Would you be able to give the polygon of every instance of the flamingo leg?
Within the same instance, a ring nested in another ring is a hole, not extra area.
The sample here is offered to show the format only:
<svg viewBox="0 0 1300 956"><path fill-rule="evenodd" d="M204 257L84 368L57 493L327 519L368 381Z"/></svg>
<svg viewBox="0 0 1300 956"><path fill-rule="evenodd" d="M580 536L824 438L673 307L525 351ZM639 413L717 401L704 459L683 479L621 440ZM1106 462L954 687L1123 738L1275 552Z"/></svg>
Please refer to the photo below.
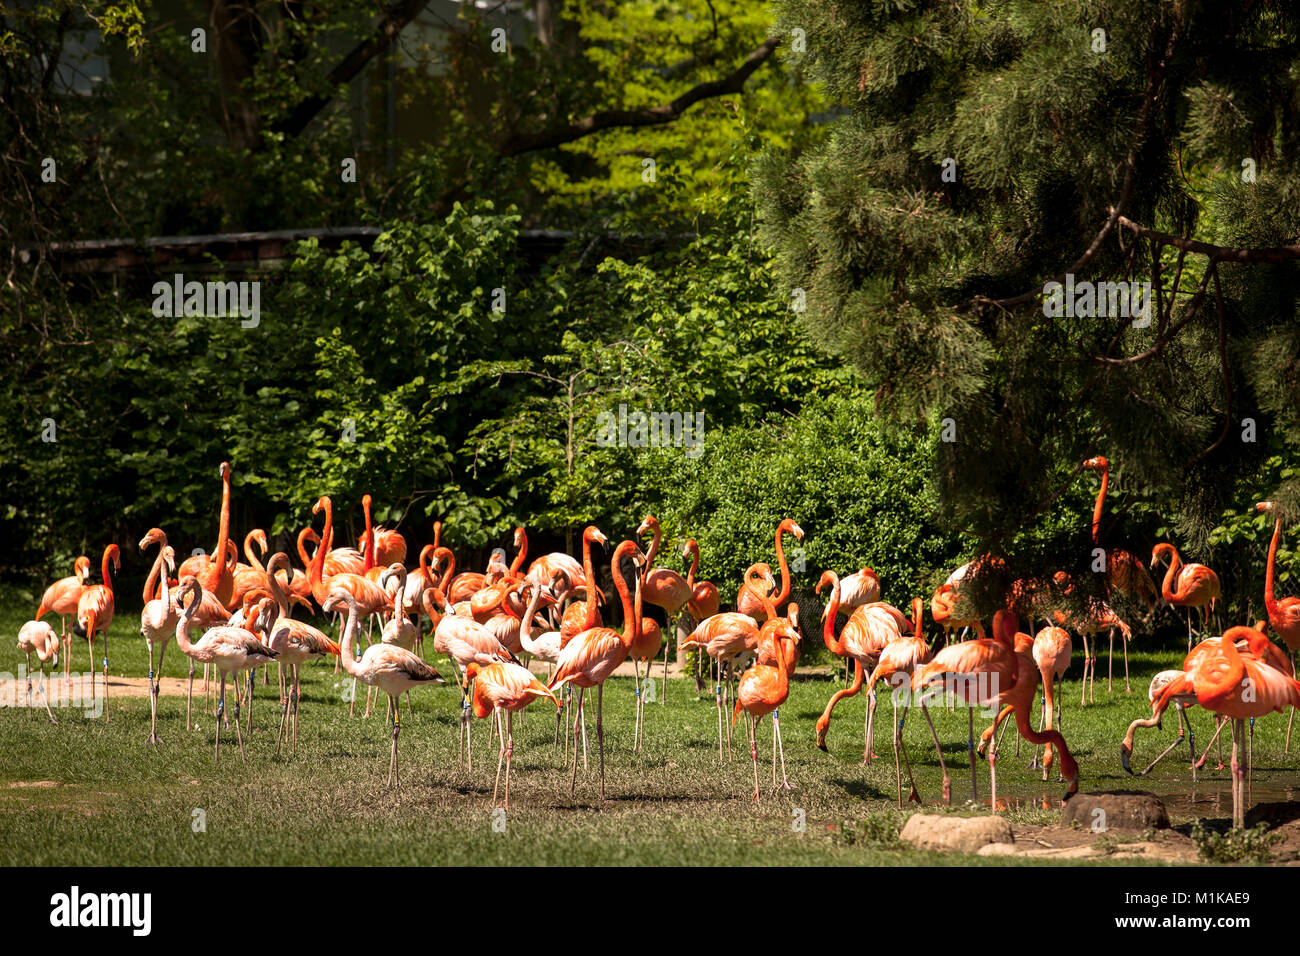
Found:
<svg viewBox="0 0 1300 956"><path fill-rule="evenodd" d="M241 762L246 762L245 752L242 741L242 734L240 722L240 709L239 682L237 678L235 682L236 692L236 696L234 710L234 722L237 734L237 739L239 744L241 757Z"/></svg>
<svg viewBox="0 0 1300 956"><path fill-rule="evenodd" d="M291 754L296 756L296 744L298 733L298 718L300 706L301 694L300 665L294 663L293 667L294 687L294 693L291 710L292 722L292 733Z"/></svg>
<svg viewBox="0 0 1300 956"><path fill-rule="evenodd" d="M898 742L903 755L904 765L908 773L910 790L908 798L908 802L922 803L910 765L910 759L907 752L905 739L903 731L909 707L909 703L904 703L902 716L898 723Z"/></svg>
<svg viewBox="0 0 1300 956"><path fill-rule="evenodd" d="M1129 677L1129 672L1127 651L1128 637L1126 634L1123 638L1123 651L1125 671L1125 680L1126 694L1131 693L1131 687Z"/></svg>
<svg viewBox="0 0 1300 956"><path fill-rule="evenodd" d="M189 677L187 695L186 722L186 728L188 732L191 728L191 715L195 666L194 658L191 658L189 668Z"/></svg>
<svg viewBox="0 0 1300 956"><path fill-rule="evenodd" d="M50 708L49 702L48 689L54 675L54 667L49 678L45 678L44 666L42 662L38 676L38 688L41 692L50 723L58 724Z"/></svg>
<svg viewBox="0 0 1300 956"><path fill-rule="evenodd" d="M1114 635L1114 627L1109 630L1108 670L1107 691L1108 694L1113 692L1113 657Z"/></svg>
<svg viewBox="0 0 1300 956"><path fill-rule="evenodd" d="M718 757L720 763L724 762L724 738L721 675L719 674L715 683L715 698L717 717L717 722L719 749Z"/></svg>
<svg viewBox="0 0 1300 956"><path fill-rule="evenodd" d="M393 712L392 746L390 776L393 787L400 788L400 774L398 752L398 741L400 733L400 710L399 701L396 697L390 696Z"/></svg>
<svg viewBox="0 0 1300 956"><path fill-rule="evenodd" d="M1241 828L1244 822L1242 808L1241 777L1242 773L1239 761L1239 741L1242 734L1242 721L1233 719L1232 730L1231 769L1233 783L1232 791L1233 801L1233 829Z"/></svg>
<svg viewBox="0 0 1300 956"><path fill-rule="evenodd" d="M874 753L874 716L877 704L877 696L873 687L869 695L866 718L864 753L863 765L869 765L871 760L878 756Z"/></svg>
<svg viewBox="0 0 1300 956"><path fill-rule="evenodd" d="M576 790L576 782L577 768L579 727L582 722L582 715L583 689L580 688L578 702L576 706L573 730L573 771L571 781L571 796L573 796Z"/></svg>
<svg viewBox="0 0 1300 956"><path fill-rule="evenodd" d="M988 763L990 775L991 789L991 808L994 813L998 813L998 808L996 794L996 760L998 748L998 741L996 733L988 753Z"/></svg>
<svg viewBox="0 0 1300 956"><path fill-rule="evenodd" d="M899 745L901 726L898 719L897 702L896 698L891 694L891 702L893 709L893 727L892 742L895 761L896 776L897 806L902 809L901 770Z"/></svg>
<svg viewBox="0 0 1300 956"><path fill-rule="evenodd" d="M25 704L29 720L33 717L32 708L32 683L30 673L30 650L26 654L26 668L25 672L26 678L26 689Z"/></svg>
<svg viewBox="0 0 1300 956"><path fill-rule="evenodd" d="M972 785L972 800L978 801L976 759L976 749L974 740L973 725L973 718L974 710L973 706L968 706L968 751Z"/></svg>
<svg viewBox="0 0 1300 956"><path fill-rule="evenodd" d="M754 782L753 800L756 804L760 799L760 793L758 781L756 741L756 732L758 720L756 719L749 727L749 734L750 740Z"/></svg>
<svg viewBox="0 0 1300 956"><path fill-rule="evenodd" d="M776 741L778 753L780 757L782 780L782 789L787 790L795 789L788 782L784 761L783 744L781 737L779 721L779 708L773 711L774 740Z"/></svg>
<svg viewBox="0 0 1300 956"><path fill-rule="evenodd" d="M1137 776L1142 776L1149 772L1157 763L1181 744L1184 738L1182 704L1175 703L1176 712L1178 713L1179 723L1179 732L1177 738L1150 763L1147 768L1140 772Z"/></svg>
<svg viewBox="0 0 1300 956"><path fill-rule="evenodd" d="M943 801L947 804L951 802L951 782L942 753L941 745L932 718L924 701L922 701L921 708L928 724L940 763L943 781L942 786Z"/></svg>
<svg viewBox="0 0 1300 956"><path fill-rule="evenodd" d="M220 694L217 706L216 737L214 761L219 765L220 734L224 712L225 675L223 671L221 678L221 685Z"/></svg>
<svg viewBox="0 0 1300 956"><path fill-rule="evenodd" d="M666 626L663 635L664 639L663 680L663 691L659 699L660 704L665 706L666 702L668 680L667 672L668 664L669 646L671 642L670 636L672 631L670 626Z"/></svg>
<svg viewBox="0 0 1300 956"><path fill-rule="evenodd" d="M1218 740L1222 730L1228 721L1224 718L1218 718L1216 729L1199 760L1195 761L1193 765L1194 770L1198 769L1203 766L1208 756L1210 750ZM1222 764L1220 763L1219 769L1222 769Z"/></svg>
<svg viewBox="0 0 1300 956"><path fill-rule="evenodd" d="M493 805L497 804L498 791L499 787L502 768L504 762L506 747L506 743L504 733L501 736L496 775L494 784L493 799ZM497 724L500 724L501 718L501 710L499 706L495 706L494 711L493 718Z"/></svg>
<svg viewBox="0 0 1300 956"><path fill-rule="evenodd" d="M600 768L600 793L602 802L606 799L605 792L605 765L603 751L603 723L602 719L603 707L603 680L598 686L598 708L596 722L596 728L598 741Z"/></svg>
<svg viewBox="0 0 1300 956"><path fill-rule="evenodd" d="M507 718L506 768L505 798L505 809L509 810L509 793L513 747L513 728L512 723L513 715L513 711L507 711Z"/></svg>
<svg viewBox="0 0 1300 956"><path fill-rule="evenodd" d="M641 691L640 680L639 661L634 660L634 699L635 703L634 736L633 753L639 751L640 735L641 709Z"/></svg>

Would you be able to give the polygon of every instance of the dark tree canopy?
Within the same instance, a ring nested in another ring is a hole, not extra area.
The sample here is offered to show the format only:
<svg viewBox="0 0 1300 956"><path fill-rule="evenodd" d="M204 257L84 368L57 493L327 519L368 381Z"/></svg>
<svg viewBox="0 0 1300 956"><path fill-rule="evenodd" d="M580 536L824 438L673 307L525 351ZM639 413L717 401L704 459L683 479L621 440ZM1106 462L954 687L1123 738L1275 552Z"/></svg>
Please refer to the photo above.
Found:
<svg viewBox="0 0 1300 956"><path fill-rule="evenodd" d="M898 422L951 419L950 442L937 441L936 479L951 518L996 550L1037 519L1090 455L1105 454L1122 470L1128 487L1154 496L1183 535L1200 544L1225 508L1250 505L1236 500L1239 481L1273 453L1292 458L1300 435L1300 336L1294 320L1300 284L1300 10L1290 3L1117 0L1084 4L781 0L777 33L804 32L807 53L794 53L844 112L823 144L800 151L772 150L759 161L754 195L785 286L806 293L805 325L819 345L851 362L873 387L878 407ZM1045 315L1043 285L1070 273L1077 282L1150 281L1155 300L1145 328L1126 317ZM1300 499L1300 486L1289 480L1278 492L1287 500Z"/></svg>

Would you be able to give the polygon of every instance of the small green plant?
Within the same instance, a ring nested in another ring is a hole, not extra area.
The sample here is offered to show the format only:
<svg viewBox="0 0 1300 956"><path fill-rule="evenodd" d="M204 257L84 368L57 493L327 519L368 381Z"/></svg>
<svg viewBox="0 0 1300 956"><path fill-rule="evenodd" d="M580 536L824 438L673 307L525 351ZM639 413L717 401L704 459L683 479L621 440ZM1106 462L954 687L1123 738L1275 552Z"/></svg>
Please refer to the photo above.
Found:
<svg viewBox="0 0 1300 956"><path fill-rule="evenodd" d="M1282 834L1268 832L1268 824L1261 823L1251 829L1231 830L1226 833L1219 833L1206 827L1198 820L1193 823L1190 834L1197 847L1201 859L1206 862L1223 863L1243 862L1268 863L1271 857L1270 848L1283 840Z"/></svg>
<svg viewBox="0 0 1300 956"><path fill-rule="evenodd" d="M896 813L888 811L870 813L864 818L857 820L844 820L834 832L834 841L838 846L861 846L876 849L897 849L900 845L901 821Z"/></svg>

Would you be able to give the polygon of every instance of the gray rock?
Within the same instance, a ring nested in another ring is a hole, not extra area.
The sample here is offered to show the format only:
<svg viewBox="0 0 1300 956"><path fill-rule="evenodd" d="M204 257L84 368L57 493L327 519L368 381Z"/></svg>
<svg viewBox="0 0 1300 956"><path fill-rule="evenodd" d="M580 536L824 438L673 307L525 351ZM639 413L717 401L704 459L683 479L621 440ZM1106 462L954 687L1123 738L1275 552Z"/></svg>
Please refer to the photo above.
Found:
<svg viewBox="0 0 1300 956"><path fill-rule="evenodd" d="M1009 844L1014 843L1010 824L1000 816L960 817L917 813L908 818L900 835L901 840L924 850L930 850L973 853L990 844Z"/></svg>
<svg viewBox="0 0 1300 956"><path fill-rule="evenodd" d="M1167 810L1162 800L1153 794L1139 791L1113 791L1093 793L1079 793L1068 800L1062 814L1062 824L1067 826L1075 821L1083 828L1102 833L1112 830L1166 829L1170 827Z"/></svg>

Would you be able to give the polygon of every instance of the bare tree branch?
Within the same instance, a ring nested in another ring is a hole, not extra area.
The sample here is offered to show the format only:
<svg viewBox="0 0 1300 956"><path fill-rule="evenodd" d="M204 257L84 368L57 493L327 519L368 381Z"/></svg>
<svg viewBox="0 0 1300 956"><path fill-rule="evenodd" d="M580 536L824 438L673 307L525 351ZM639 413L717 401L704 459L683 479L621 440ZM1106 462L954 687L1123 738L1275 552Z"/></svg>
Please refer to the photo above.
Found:
<svg viewBox="0 0 1300 956"><path fill-rule="evenodd" d="M741 93L746 81L773 53L781 41L774 37L768 39L750 54L737 69L725 78L700 83L668 103L646 108L604 110L556 127L539 131L516 133L507 138L498 151L503 158L559 146L610 128L631 128L666 124L675 120L696 103L719 96Z"/></svg>

